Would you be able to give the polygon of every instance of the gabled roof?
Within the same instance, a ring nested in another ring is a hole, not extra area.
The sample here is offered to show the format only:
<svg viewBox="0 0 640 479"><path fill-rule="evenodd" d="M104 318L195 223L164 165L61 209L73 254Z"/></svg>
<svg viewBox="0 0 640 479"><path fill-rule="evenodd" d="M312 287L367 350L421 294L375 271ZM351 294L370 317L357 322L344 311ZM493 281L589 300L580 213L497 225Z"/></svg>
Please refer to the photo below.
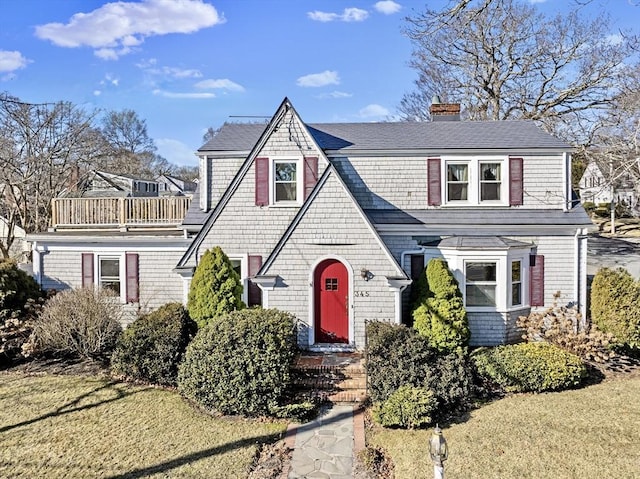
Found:
<svg viewBox="0 0 640 479"><path fill-rule="evenodd" d="M570 145L542 130L531 121L515 120L513 121L472 121L426 122L352 123L330 123L306 124L308 130L322 150L361 151L413 150L522 149L534 150L549 149L571 150ZM262 124L225 123L217 135L198 150L200 152L249 151L268 127Z"/></svg>
<svg viewBox="0 0 640 479"><path fill-rule="evenodd" d="M358 213L366 227L370 232L375 241L379 244L380 248L386 256L392 266L396 269L397 278L409 279L406 273L401 267L389 250L387 246L379 235L343 180L336 168L330 163L316 184L308 198L299 210L289 226L257 274L257 276L263 275L267 273L272 264L278 256L294 232L330 176L334 176L341 186L345 194L349 199Z"/></svg>

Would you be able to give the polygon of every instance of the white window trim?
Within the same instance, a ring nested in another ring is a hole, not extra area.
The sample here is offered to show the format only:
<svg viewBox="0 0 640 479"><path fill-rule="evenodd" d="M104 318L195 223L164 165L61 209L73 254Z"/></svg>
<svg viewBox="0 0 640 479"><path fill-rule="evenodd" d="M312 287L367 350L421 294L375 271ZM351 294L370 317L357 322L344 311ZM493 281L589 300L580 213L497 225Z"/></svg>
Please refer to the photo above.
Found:
<svg viewBox="0 0 640 479"><path fill-rule="evenodd" d="M249 268L248 261L248 254L232 254L226 256L232 261L240 261L241 277L242 284L243 290L241 298L245 305L249 304L248 303L248 290L249 286L248 269Z"/></svg>
<svg viewBox="0 0 640 479"><path fill-rule="evenodd" d="M284 207L299 206L303 203L304 189L304 183L303 158L296 156L276 156L269 159L269 205L272 207ZM275 197L275 164L281 162L296 163L296 201L280 201L276 202Z"/></svg>
<svg viewBox="0 0 640 479"><path fill-rule="evenodd" d="M464 268L463 270L465 279L463 293L465 308L468 310L485 310L494 311L500 309L500 305L504 304L502 296L503 290L508 289L501 286L501 276L502 276L501 259L497 258L470 259L466 257L463 260ZM468 284L485 285L495 285L495 305L491 306L467 306L466 290ZM479 281L467 282L466 279L467 264L481 264L495 264L496 270L496 277L495 281ZM505 292L505 300L509 293Z"/></svg>
<svg viewBox="0 0 640 479"><path fill-rule="evenodd" d="M457 281L464 300L466 312L494 312L505 313L530 308L529 299L529 257L531 252L531 248L521 248L513 249L480 251L458 250L447 248L425 247L425 266L431 258L440 258L445 260ZM466 295L465 264L470 262L496 262L496 306L466 306ZM511 261L521 261L522 305L511 306ZM405 272L410 265L405 264Z"/></svg>
<svg viewBox="0 0 640 479"><path fill-rule="evenodd" d="M509 164L508 157L501 155L474 156L464 155L457 156L446 156L442 157L443 166L441 169L441 198L443 198L442 206L448 207L463 206L509 206ZM500 188L500 200L480 200L480 164L495 163L500 164L501 181ZM468 167L468 183L467 200L449 200L447 183L448 175L448 164L466 164Z"/></svg>
<svg viewBox="0 0 640 479"><path fill-rule="evenodd" d="M94 283L97 287L101 287L101 276L100 259L118 259L119 261L120 296L120 303L126 303L127 280L126 275L126 254L123 252L121 253L109 251L95 251L93 259L94 261Z"/></svg>
<svg viewBox="0 0 640 479"><path fill-rule="evenodd" d="M520 258L515 258L513 257L508 259L508 274L509 276L507 296L508 304L509 308L515 309L523 307L526 302L524 287L525 283L525 278L524 273L525 267L525 263L524 259ZM519 282L520 286L521 301L520 304L514 305L513 302L513 288L514 282L512 274L512 264L515 262L520 262L520 278Z"/></svg>

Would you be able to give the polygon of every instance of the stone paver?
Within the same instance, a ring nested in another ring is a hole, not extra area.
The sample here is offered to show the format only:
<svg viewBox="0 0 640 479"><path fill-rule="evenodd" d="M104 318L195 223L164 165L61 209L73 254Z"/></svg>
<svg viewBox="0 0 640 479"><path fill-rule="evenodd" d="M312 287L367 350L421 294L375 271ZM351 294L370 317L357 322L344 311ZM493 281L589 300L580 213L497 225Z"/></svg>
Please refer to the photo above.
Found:
<svg viewBox="0 0 640 479"><path fill-rule="evenodd" d="M313 421L297 426L295 433L295 445L293 450L288 479L348 479L352 477L353 468L354 432L354 415L352 406L334 405L323 410Z"/></svg>

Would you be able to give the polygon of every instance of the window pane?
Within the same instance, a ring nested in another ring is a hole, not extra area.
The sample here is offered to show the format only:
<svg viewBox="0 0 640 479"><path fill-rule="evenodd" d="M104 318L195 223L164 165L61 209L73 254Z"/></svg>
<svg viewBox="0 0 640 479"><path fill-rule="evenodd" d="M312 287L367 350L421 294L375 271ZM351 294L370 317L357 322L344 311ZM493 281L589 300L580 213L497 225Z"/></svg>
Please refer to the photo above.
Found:
<svg viewBox="0 0 640 479"><path fill-rule="evenodd" d="M489 281L496 282L496 265L495 261L490 263L466 263L466 278L467 282L478 282Z"/></svg>
<svg viewBox="0 0 640 479"><path fill-rule="evenodd" d="M285 182L296 182L296 162L291 163L279 162L275 164L275 176L276 182L284 181Z"/></svg>
<svg viewBox="0 0 640 479"><path fill-rule="evenodd" d="M101 277L119 277L119 259L100 259L100 265Z"/></svg>
<svg viewBox="0 0 640 479"><path fill-rule="evenodd" d="M521 262L519 261L513 261L512 264L512 282L519 282L521 279Z"/></svg>
<svg viewBox="0 0 640 479"><path fill-rule="evenodd" d="M463 164L447 164L447 200L468 200L468 189L467 185L468 181L468 166Z"/></svg>
<svg viewBox="0 0 640 479"><path fill-rule="evenodd" d="M487 285L467 284L466 289L466 306L495 306L495 297L496 285Z"/></svg>
<svg viewBox="0 0 640 479"><path fill-rule="evenodd" d="M275 201L295 201L296 199L297 185L294 183L277 183L275 190Z"/></svg>
<svg viewBox="0 0 640 479"><path fill-rule="evenodd" d="M230 259L233 269L240 277L242 277L241 262L241 260L235 259Z"/></svg>
<svg viewBox="0 0 640 479"><path fill-rule="evenodd" d="M492 200L500 200L501 172L501 165L498 163L482 163L480 166L480 179L481 201Z"/></svg>
<svg viewBox="0 0 640 479"><path fill-rule="evenodd" d="M511 305L514 306L521 305L522 303L522 287L521 283L515 283L513 284L512 285L512 294Z"/></svg>

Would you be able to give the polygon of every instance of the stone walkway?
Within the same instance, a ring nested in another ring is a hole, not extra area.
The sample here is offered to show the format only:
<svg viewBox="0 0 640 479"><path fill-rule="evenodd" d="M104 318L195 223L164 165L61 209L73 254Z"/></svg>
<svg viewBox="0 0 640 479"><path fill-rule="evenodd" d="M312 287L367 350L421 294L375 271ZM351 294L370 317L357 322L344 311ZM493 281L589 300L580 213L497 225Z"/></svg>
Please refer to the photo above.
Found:
<svg viewBox="0 0 640 479"><path fill-rule="evenodd" d="M334 405L324 408L316 419L304 424L291 425L288 430L288 440L293 451L289 468L282 477L290 479L353 479L355 454L364 447L364 423L361 412L350 405Z"/></svg>

